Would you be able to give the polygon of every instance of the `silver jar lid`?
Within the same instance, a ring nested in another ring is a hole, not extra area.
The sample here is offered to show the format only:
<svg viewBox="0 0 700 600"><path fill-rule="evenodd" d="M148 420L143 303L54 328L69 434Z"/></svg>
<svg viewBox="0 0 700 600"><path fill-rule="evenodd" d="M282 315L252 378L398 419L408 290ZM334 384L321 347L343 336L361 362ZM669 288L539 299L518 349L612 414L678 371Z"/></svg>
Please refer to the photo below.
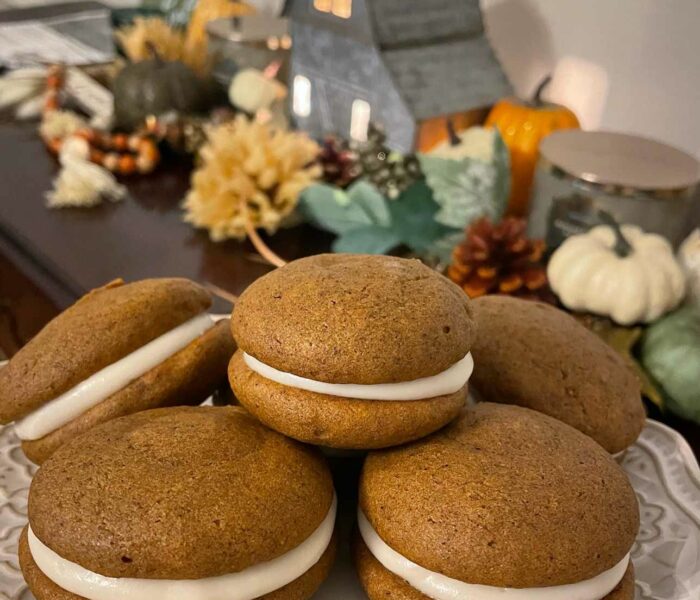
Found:
<svg viewBox="0 0 700 600"><path fill-rule="evenodd" d="M689 154L668 145L642 137L609 132L586 132L578 130L563 130L551 134L543 140L540 146L541 157L570 176L592 183L633 188L640 190L676 190L696 186L700 180L700 163Z"/></svg>

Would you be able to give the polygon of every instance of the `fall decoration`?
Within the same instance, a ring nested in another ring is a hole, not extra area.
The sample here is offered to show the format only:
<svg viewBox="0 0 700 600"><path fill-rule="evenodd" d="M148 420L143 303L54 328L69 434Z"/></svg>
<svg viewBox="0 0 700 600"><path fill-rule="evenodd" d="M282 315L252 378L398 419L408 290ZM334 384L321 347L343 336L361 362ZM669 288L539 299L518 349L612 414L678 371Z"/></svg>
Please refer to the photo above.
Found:
<svg viewBox="0 0 700 600"><path fill-rule="evenodd" d="M72 111L60 110L51 111L45 112L39 127L39 134L48 147L57 153L60 145L60 140L68 137L89 126L85 119Z"/></svg>
<svg viewBox="0 0 700 600"><path fill-rule="evenodd" d="M580 128L579 121L573 112L565 107L544 102L541 97L544 90L551 80L548 76L537 88L533 100L529 102L511 98L499 101L488 115L486 126L494 126L498 128L510 153L511 171L512 175L510 196L507 214L524 217L527 213L532 181L537 160L540 141L553 131L560 129Z"/></svg>
<svg viewBox="0 0 700 600"><path fill-rule="evenodd" d="M109 171L125 175L150 172L159 164L160 154L154 141L147 135L137 134L128 136L124 134L111 134L92 127L80 116L71 111L60 110L61 91L65 77L64 69L59 66L50 66L47 72L47 89L39 134L51 152L58 155L63 169L72 171L64 176L62 172L56 181L57 193L48 199L51 206L64 206L69 204L68 194L75 191L80 200L75 200L82 206L98 203L101 192L109 191L112 178ZM89 179L92 175L95 179L93 195L89 195ZM93 163L96 168L87 168L78 163ZM63 151L64 145L71 143L69 150ZM106 195L118 196L117 192ZM108 172L98 173L102 168Z"/></svg>
<svg viewBox="0 0 700 600"><path fill-rule="evenodd" d="M351 183L359 177L361 171L357 155L346 141L334 136L327 136L324 141L319 156L319 161L323 169L323 179L326 183L345 188Z"/></svg>
<svg viewBox="0 0 700 600"><path fill-rule="evenodd" d="M700 423L700 346L700 308L695 304L688 304L651 325L644 334L641 347L641 359L644 366L663 389L669 409L682 417Z"/></svg>
<svg viewBox="0 0 700 600"><path fill-rule="evenodd" d="M315 225L338 236L333 244L333 251L338 252L383 254L403 244L418 254L429 255L433 245L450 230L434 220L434 216L439 207L432 198L432 193L424 181L418 181L405 190L395 199L389 200L369 181L361 179L349 186L347 190L323 184L312 185L301 194L301 213Z"/></svg>
<svg viewBox="0 0 700 600"><path fill-rule="evenodd" d="M498 131L475 127L471 128L460 134L455 133L449 122L450 142L438 147L432 154L420 154L419 159L422 170L440 208L435 218L438 222L461 231L474 220L486 216L495 222L501 218L506 206L509 182L509 163L508 152Z"/></svg>
<svg viewBox="0 0 700 600"><path fill-rule="evenodd" d="M460 286L472 298L488 294L502 294L554 303L554 297L549 288L542 260L545 248L544 242L540 240L533 241L525 237L526 224L524 220L513 218L506 218L500 223L494 224L487 218L481 218L467 227L465 240L453 249L453 260L447 271L448 277Z"/></svg>
<svg viewBox="0 0 700 600"><path fill-rule="evenodd" d="M364 142L353 142L351 150L356 151L363 176L376 186L383 195L390 199L395 199L406 189L422 176L420 166L415 155L411 154L405 155L391 151L386 144L386 135L382 129L371 122L368 129L367 140Z"/></svg>
<svg viewBox="0 0 700 600"><path fill-rule="evenodd" d="M66 139L60 150L59 159L62 168L53 184L53 190L46 194L47 204L50 208L77 207L91 207L97 205L105 198L117 202L126 196L126 189L116 181L115 177L108 171L90 161L90 147L86 139L75 136Z"/></svg>
<svg viewBox="0 0 700 600"><path fill-rule="evenodd" d="M646 233L638 227L630 225L620 225L607 213L600 211L599 215L606 224L595 227L587 233L571 236L553 253L548 266L548 276L553 290L566 308L610 317L622 326L640 322L649 323L676 307L685 296L685 277L668 241L660 235Z"/></svg>
<svg viewBox="0 0 700 600"><path fill-rule="evenodd" d="M0 77L0 114L10 112L14 118L20 120L34 118L40 115L43 107L47 84L46 71L43 67L20 68L6 73Z"/></svg>
<svg viewBox="0 0 700 600"><path fill-rule="evenodd" d="M286 97L288 92L287 87L274 78L280 65L273 65L269 72L251 68L242 69L232 78L228 93L231 104L237 108L251 115L255 114L261 110L269 110L275 103L283 101Z"/></svg>
<svg viewBox="0 0 700 600"><path fill-rule="evenodd" d="M137 63L152 60L154 52L164 61L177 61L186 65L202 77L208 75L212 65L208 52L206 43L202 41L196 44L187 44L185 33L174 28L163 19L157 17L143 18L139 17L134 19L133 24L119 29L115 34L116 39L131 63Z"/></svg>
<svg viewBox="0 0 700 600"><path fill-rule="evenodd" d="M219 107L209 112L206 116L182 114L173 111L159 116L148 117L143 126L138 132L149 135L160 144L165 144L169 149L181 154L197 154L206 141L207 129L232 121L236 114L232 108L224 107Z"/></svg>
<svg viewBox="0 0 700 600"><path fill-rule="evenodd" d="M179 61L164 61L156 54L150 59L125 66L115 80L113 85L115 118L118 126L128 130L133 130L143 123L147 117L160 115L172 111L184 113L196 113L206 108L208 91L205 82L197 76L195 72Z"/></svg>
<svg viewBox="0 0 700 600"><path fill-rule="evenodd" d="M207 229L212 240L219 241L229 238L244 239L251 228L262 228L273 234L280 226L284 218L290 215L297 205L300 193L321 175L321 168L315 161L319 151L319 146L303 133L277 130L239 115L234 121L215 127L208 132L208 141L200 151L201 165L193 172L191 188L184 202L185 220L195 226Z"/></svg>
<svg viewBox="0 0 700 600"><path fill-rule="evenodd" d="M256 10L246 3L227 0L198 0L191 14L185 38L185 48L187 53L198 53L207 51L208 39L206 27L209 22L218 19L253 14Z"/></svg>

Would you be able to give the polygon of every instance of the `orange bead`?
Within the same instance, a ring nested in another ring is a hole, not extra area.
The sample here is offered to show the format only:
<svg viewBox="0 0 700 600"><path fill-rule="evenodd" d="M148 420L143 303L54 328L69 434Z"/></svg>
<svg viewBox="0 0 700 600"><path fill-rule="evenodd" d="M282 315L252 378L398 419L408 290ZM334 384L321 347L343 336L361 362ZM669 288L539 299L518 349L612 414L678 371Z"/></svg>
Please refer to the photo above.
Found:
<svg viewBox="0 0 700 600"><path fill-rule="evenodd" d="M135 172L137 167L135 157L129 154L124 154L119 160L119 172L123 174L127 175L131 174Z"/></svg>
<svg viewBox="0 0 700 600"><path fill-rule="evenodd" d="M60 152L62 141L60 138L55 138L48 140L47 144L50 151L57 154Z"/></svg>
<svg viewBox="0 0 700 600"><path fill-rule="evenodd" d="M112 144L114 148L118 151L124 151L128 149L128 136L124 134L115 134L112 139Z"/></svg>
<svg viewBox="0 0 700 600"><path fill-rule="evenodd" d="M156 145L152 140L148 139L143 139L139 145L138 153L142 156L147 160L149 160L155 164L159 161L160 157L159 151Z"/></svg>
<svg viewBox="0 0 700 600"><path fill-rule="evenodd" d="M53 73L48 75L47 80L47 87L50 89L59 89L62 85L62 78L57 74Z"/></svg>
<svg viewBox="0 0 700 600"><path fill-rule="evenodd" d="M58 109L58 100L56 95L49 95L45 100L44 107L46 111L52 111Z"/></svg>
<svg viewBox="0 0 700 600"><path fill-rule="evenodd" d="M119 155L115 153L107 153L104 157L102 163L105 168L113 172L115 172L119 169L119 165L120 159Z"/></svg>
<svg viewBox="0 0 700 600"><path fill-rule="evenodd" d="M98 164L102 164L104 159L104 152L98 149L92 148L90 150L89 160L94 163Z"/></svg>

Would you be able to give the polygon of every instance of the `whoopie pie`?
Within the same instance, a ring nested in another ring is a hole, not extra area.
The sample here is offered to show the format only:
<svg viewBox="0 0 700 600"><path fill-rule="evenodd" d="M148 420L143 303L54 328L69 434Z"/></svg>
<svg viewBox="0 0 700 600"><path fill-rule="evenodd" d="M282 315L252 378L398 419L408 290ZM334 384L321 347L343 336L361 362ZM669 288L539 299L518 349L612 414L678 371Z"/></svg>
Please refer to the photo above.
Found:
<svg viewBox="0 0 700 600"><path fill-rule="evenodd" d="M359 489L358 534L355 555L359 576L370 599L438 600L632 600L634 595L633 570L629 555L639 526L638 502L626 476L611 455L590 438L562 422L532 410L514 406L481 403L434 436L400 447L370 453L364 466Z"/></svg>
<svg viewBox="0 0 700 600"><path fill-rule="evenodd" d="M142 410L166 406L198 404L207 398L217 386L226 381L226 367L234 350L228 320L215 324L208 312L212 300L205 289L186 279L152 279L129 283L116 281L89 293L50 322L0 370L0 424L14 423L25 454L39 465L66 441L100 423Z"/></svg>
<svg viewBox="0 0 700 600"><path fill-rule="evenodd" d="M112 420L65 444L41 467L31 485L28 510L29 524L21 536L19 551L21 570L36 600L304 600L312 596L329 571L334 558L336 501L330 471L317 449L305 446L267 429L240 407L176 407L146 411Z"/></svg>
<svg viewBox="0 0 700 600"><path fill-rule="evenodd" d="M232 313L232 332L239 349L230 363L229 377L233 391L242 405L269 427L301 441L334 448L365 449L396 445L428 435L457 417L465 402L467 383L473 367L470 351L476 333L469 300L460 288L421 262L387 256L334 254L313 256L290 263L255 281L241 296Z"/></svg>
<svg viewBox="0 0 700 600"><path fill-rule="evenodd" d="M645 423L645 415L638 380L621 355L595 334L566 313L547 304L503 296L483 296L472 301L473 313L479 327L479 335L472 348L475 364L472 385L482 399L493 402L513 404L537 410L562 421L589 435L611 453L615 454L623 451L637 439Z"/></svg>

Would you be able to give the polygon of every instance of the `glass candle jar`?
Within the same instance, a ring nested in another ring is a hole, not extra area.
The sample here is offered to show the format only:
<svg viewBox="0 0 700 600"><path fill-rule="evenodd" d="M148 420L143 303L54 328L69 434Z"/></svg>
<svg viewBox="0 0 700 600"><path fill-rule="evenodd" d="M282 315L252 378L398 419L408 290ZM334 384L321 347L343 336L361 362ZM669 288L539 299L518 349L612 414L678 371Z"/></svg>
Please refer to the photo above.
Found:
<svg viewBox="0 0 700 600"><path fill-rule="evenodd" d="M531 237L546 238L548 247L554 248L570 235L584 231L600 223L598 212L603 209L613 215L619 223L639 225L644 231L662 234L676 247L700 221L700 163L693 157L668 145L640 137L615 133L569 130L553 133L542 141L536 173L527 232Z"/></svg>

